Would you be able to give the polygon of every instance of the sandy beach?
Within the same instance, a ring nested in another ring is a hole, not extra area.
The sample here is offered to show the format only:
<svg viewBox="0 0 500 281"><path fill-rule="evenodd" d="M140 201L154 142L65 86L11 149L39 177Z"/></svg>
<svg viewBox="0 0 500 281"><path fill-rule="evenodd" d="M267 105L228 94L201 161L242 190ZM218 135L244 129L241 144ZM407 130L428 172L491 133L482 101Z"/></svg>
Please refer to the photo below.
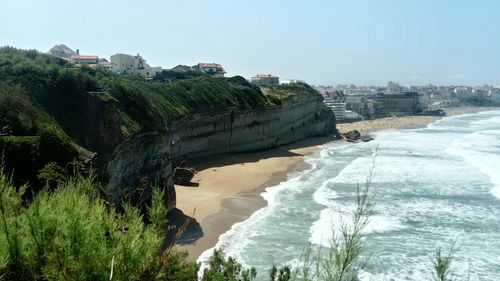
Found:
<svg viewBox="0 0 500 281"><path fill-rule="evenodd" d="M191 260L196 260L199 255L216 244L219 236L230 229L233 224L245 220L255 211L267 205L266 201L259 195L268 187L273 186L285 180L290 172L307 169L308 165L304 161L304 156L309 155L319 150L319 145L334 141L334 137L315 137L289 145L264 151L207 157L190 163L198 172L192 181L199 185L195 187L176 186L177 198L177 208L185 214L194 218L199 224L197 237L188 243L181 243L177 245L177 249L187 251ZM362 135L381 130L393 128L415 128L424 127L428 124L442 118L433 116L408 116L406 117L385 118L348 123L337 124L337 129L341 132L357 129ZM493 109L494 108L469 107L447 108L447 116L451 116Z"/></svg>
<svg viewBox="0 0 500 281"><path fill-rule="evenodd" d="M202 161L194 161L190 163L198 170L192 182L198 183L199 187L176 186L177 200L177 208L187 215L192 217L201 225L202 237L190 244L178 244L177 249L188 251L190 259L195 260L203 251L214 246L220 235L230 229L233 224L244 220L257 210L267 205L266 201L259 195L268 187L273 186L285 180L289 172L307 169L308 165L303 161L303 157L317 151L319 145L332 141L334 137L315 137L293 144L269 150L256 152L214 156Z"/></svg>
<svg viewBox="0 0 500 281"><path fill-rule="evenodd" d="M347 132L353 130L358 130L363 135L370 134L368 133L388 129L400 129L404 128L408 129L425 127L426 125L442 118L438 116L405 116L403 117L390 117L371 120L367 120L349 123L343 123L337 124L337 129L341 132ZM453 116L493 109L490 107L455 107L445 109L447 116Z"/></svg>

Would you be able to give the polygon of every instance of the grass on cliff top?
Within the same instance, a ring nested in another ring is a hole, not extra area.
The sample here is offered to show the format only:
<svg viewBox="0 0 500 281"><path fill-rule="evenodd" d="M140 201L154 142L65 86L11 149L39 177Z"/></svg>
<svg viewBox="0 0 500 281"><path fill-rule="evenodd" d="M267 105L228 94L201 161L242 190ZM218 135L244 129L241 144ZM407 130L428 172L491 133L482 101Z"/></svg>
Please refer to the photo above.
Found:
<svg viewBox="0 0 500 281"><path fill-rule="evenodd" d="M276 104L281 104L281 101L288 98L299 95L315 95L319 96L320 95L317 91L307 84L298 82L300 83L287 84L276 86L262 86L261 89L263 93L267 96L269 100Z"/></svg>
<svg viewBox="0 0 500 281"><path fill-rule="evenodd" d="M171 78L170 82L161 83L157 82L149 83L139 76L127 75L118 76L101 69L93 69L86 67L77 67L62 60L45 55L33 50L20 50L4 46L0 51L0 82L11 87L18 87L35 102L36 106L41 105L63 128L70 135L81 134L80 121L90 114L100 114L88 112L92 108L112 108L122 116L121 124L115 124L128 136L145 131L164 130L166 124L195 114L219 112L227 109L244 110L280 105L282 99L300 93L318 94L306 84L297 84L273 87L262 92L260 88L249 83L242 77L237 76L231 78L217 79L201 73L171 73L167 71L165 75Z"/></svg>
<svg viewBox="0 0 500 281"><path fill-rule="evenodd" d="M229 109L244 110L269 106L273 104L262 93L259 88L251 85L242 78L217 79L206 76L175 80L164 83L151 83L113 76L107 84L110 94L119 101L121 106L136 120L140 113L143 118L154 120L163 124L168 122L195 114L213 112L218 112Z"/></svg>

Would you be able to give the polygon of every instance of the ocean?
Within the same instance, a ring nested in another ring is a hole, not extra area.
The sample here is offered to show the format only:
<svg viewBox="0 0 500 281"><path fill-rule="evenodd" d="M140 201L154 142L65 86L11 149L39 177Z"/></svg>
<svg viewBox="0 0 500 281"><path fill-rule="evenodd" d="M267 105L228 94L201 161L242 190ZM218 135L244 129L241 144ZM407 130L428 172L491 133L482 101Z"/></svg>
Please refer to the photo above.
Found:
<svg viewBox="0 0 500 281"><path fill-rule="evenodd" d="M312 167L308 170L288 175L288 180L267 189L262 195L268 201L268 206L255 212L249 219L235 225L219 238L217 246L247 267L255 267L259 273L258 280L268 280L268 272L272 265L299 265L300 256L310 243L314 247L329 247L334 231L342 221L349 221L349 215L355 206L357 185L363 185L373 165L375 173L371 184L375 205L364 232L366 245L364 254L371 257L361 280L431 280L433 276L433 259L438 247L448 250L453 246L453 258L451 270L456 280L500 280L500 110L444 118L421 129L385 130L374 134L376 140L366 143L351 143L335 142L324 145L318 153L305 159ZM207 250L198 261L202 261L214 250Z"/></svg>

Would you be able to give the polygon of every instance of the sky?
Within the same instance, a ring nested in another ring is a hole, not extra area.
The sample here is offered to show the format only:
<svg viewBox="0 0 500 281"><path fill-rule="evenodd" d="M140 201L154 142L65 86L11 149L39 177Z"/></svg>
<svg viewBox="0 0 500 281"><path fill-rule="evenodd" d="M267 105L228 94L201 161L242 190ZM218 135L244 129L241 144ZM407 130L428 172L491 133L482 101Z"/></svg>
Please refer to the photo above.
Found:
<svg viewBox="0 0 500 281"><path fill-rule="evenodd" d="M388 81L394 81L406 86L427 84L448 85L467 85L500 84L500 0L249 0L194 0L158 1L96 0L78 1L0 0L0 46L7 45L25 49L35 49L45 52L55 45L62 43L84 54L107 58L116 53L141 54L151 66L173 67L179 64L192 65L202 62L217 62L223 65L229 76L240 75L248 78L259 73L271 73L283 79L301 79L315 85L355 84L359 85L386 85Z"/></svg>

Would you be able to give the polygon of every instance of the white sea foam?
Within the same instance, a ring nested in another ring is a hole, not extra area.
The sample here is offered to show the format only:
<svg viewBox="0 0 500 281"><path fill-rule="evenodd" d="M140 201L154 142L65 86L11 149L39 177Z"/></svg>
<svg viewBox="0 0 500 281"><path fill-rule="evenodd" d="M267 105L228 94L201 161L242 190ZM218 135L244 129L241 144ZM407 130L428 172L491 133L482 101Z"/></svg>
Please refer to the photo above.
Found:
<svg viewBox="0 0 500 281"><path fill-rule="evenodd" d="M259 221L272 214L273 210L281 203L281 196L286 192L295 192L299 190L301 186L299 182L302 176L315 169L316 165L315 162L316 156L306 158L306 161L312 165L311 169L301 172L290 173L287 180L275 186L266 188L264 192L260 194L267 202L267 206L256 211L246 220L232 225L231 229L226 232L219 237L217 244L213 247L205 251L198 257L197 262L201 264L198 274L200 280L204 269L208 267L208 263L215 249L220 249L224 250L225 254L234 258L238 259L241 264L248 267L245 263L244 259L241 259L241 254L250 242L250 237L254 234L258 234L258 230L253 227ZM320 156L328 157L326 154Z"/></svg>
<svg viewBox="0 0 500 281"><path fill-rule="evenodd" d="M364 232L367 236L367 251L374 254L369 270L361 276L362 280L429 280L432 275L432 254L438 246L446 250L459 237L451 269L458 278L467 277L468 268L472 268L471 280L500 280L497 266L500 262L500 219L500 207L485 187L490 180L495 186L490 192L500 198L500 174L496 176L493 169L500 164L500 125L496 116L500 115L500 111L451 117L418 130L392 130L377 132L375 142L355 144L328 144L314 157L306 159L314 168L304 173L291 175L289 180L267 190L263 195L269 205L253 214L247 221L237 224L221 237L216 247L224 249L228 255L235 257L245 266L256 266L261 275L256 280L267 280L267 271L272 264L281 265L286 263L300 266L298 254L306 248L308 243L329 247L332 238L342 223L350 224L355 205L356 184L363 184L373 159L371 153L379 146L375 169L374 188L377 194L374 212ZM209 250L200 257L199 261L207 260L214 250ZM309 229L309 235L303 233L303 229ZM471 254L476 258L469 261Z"/></svg>
<svg viewBox="0 0 500 281"><path fill-rule="evenodd" d="M323 182L316 192L314 192L313 197L314 201L318 203L319 204L326 206L330 206L332 203L332 199L338 198L338 193L333 190L334 186L333 187L334 182L330 179Z"/></svg>
<svg viewBox="0 0 500 281"><path fill-rule="evenodd" d="M500 175L499 171L500 157L500 150L497 149L497 153L489 152L492 148L500 146L500 142L498 138L485 132L475 132L466 135L461 138L454 141L451 146L446 149L446 152L463 158L468 163L489 177L493 187L490 191L495 197L500 199Z"/></svg>
<svg viewBox="0 0 500 281"><path fill-rule="evenodd" d="M488 119L480 120L469 123L472 125L477 125L481 126L488 125L499 125L500 123L500 116L495 116Z"/></svg>
<svg viewBox="0 0 500 281"><path fill-rule="evenodd" d="M346 226L348 230L353 228L353 213L342 209L328 208L321 211L320 218L311 225L310 232L310 242L314 244L320 245L325 247L329 247L334 238L338 239L341 232L341 227ZM363 229L362 234L381 233L399 230L404 228L405 226L395 219L380 215L371 215L368 220L368 224Z"/></svg>

